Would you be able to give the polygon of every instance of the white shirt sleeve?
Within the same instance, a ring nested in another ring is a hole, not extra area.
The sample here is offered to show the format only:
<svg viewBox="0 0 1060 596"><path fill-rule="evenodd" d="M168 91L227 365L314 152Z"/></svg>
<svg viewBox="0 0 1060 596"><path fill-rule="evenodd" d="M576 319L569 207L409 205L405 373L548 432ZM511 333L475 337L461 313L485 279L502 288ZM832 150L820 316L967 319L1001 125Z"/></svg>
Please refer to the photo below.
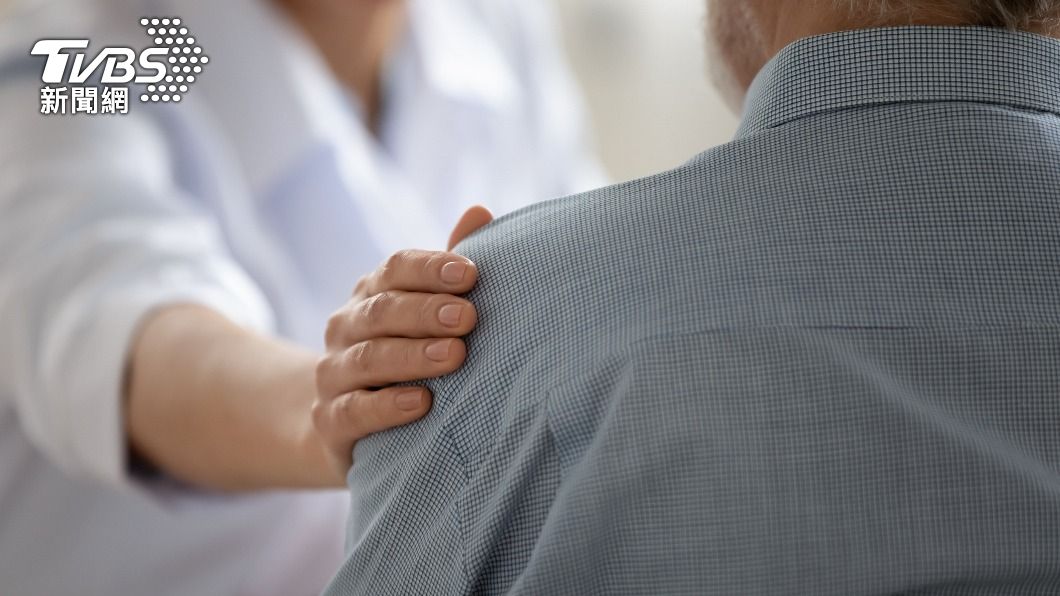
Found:
<svg viewBox="0 0 1060 596"><path fill-rule="evenodd" d="M39 82L6 80L0 95L0 126L5 140L0 149L0 400L11 399L26 434L51 460L69 472L120 485L127 482L122 397L126 358L138 326L149 312L169 303L196 303L209 306L237 322L265 329L272 323L268 307L259 290L229 257L210 220L196 214L173 180L165 143L156 128L142 115L60 117L36 115Z"/></svg>

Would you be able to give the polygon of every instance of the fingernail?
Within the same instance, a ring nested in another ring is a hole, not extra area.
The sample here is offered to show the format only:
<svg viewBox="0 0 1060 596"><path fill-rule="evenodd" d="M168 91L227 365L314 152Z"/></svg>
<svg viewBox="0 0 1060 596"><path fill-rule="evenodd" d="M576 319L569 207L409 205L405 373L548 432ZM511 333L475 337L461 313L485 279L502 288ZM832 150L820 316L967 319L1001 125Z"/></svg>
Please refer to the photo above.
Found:
<svg viewBox="0 0 1060 596"><path fill-rule="evenodd" d="M441 270L441 278L447 283L454 284L463 281L468 266L462 262L454 261L443 266Z"/></svg>
<svg viewBox="0 0 1060 596"><path fill-rule="evenodd" d="M411 389L398 394L395 399L395 404L400 410L409 411L417 409L422 405L423 397L422 389Z"/></svg>
<svg viewBox="0 0 1060 596"><path fill-rule="evenodd" d="M437 361L443 361L447 359L450 350L451 340L443 340L439 341L436 341L428 345L425 351L428 358Z"/></svg>
<svg viewBox="0 0 1060 596"><path fill-rule="evenodd" d="M440 322L444 325L451 327L459 325L461 318L463 307L462 305L452 304L443 307L439 310L438 317Z"/></svg>

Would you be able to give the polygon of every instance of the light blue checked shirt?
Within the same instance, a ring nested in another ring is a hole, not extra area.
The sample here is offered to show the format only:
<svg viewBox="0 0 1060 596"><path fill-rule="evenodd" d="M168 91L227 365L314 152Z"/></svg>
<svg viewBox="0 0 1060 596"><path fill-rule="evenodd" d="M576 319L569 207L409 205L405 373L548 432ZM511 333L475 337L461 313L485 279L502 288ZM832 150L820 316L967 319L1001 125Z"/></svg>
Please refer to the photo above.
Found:
<svg viewBox="0 0 1060 596"><path fill-rule="evenodd" d="M331 594L677 594L1060 594L1060 42L1032 35L977 28L899 28L840 33L802 40L783 50L756 78L738 137L671 172L532 207L502 219L460 246L481 268L481 283L471 296L481 311L464 369L431 383L437 402L425 421L360 442L349 478L353 501L348 560L332 583Z"/></svg>

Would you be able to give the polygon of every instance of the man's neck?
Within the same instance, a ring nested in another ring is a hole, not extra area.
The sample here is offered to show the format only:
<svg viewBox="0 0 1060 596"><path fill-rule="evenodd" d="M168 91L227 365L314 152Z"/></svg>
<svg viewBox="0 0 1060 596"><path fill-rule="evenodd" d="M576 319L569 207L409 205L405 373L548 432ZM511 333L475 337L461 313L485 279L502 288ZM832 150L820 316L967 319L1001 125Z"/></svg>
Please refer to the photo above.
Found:
<svg viewBox="0 0 1060 596"><path fill-rule="evenodd" d="M298 24L318 49L335 76L360 101L366 126L373 132L377 130L382 109L381 76L386 58L399 38L406 23L406 4L401 0L355 1L331 1L277 0L294 22Z"/></svg>
<svg viewBox="0 0 1060 596"><path fill-rule="evenodd" d="M930 8L912 8L887 14L869 12L864 15L852 14L846 10L834 7L830 10L808 10L800 3L783 3L783 9L772 11L773 19L769 22L763 23L765 39L771 41L768 55L774 55L789 44L806 37L842 31L870 28L909 26L974 26L980 24L974 15L970 14L958 4L941 2ZM1055 19L1044 22L1029 24L1025 30L1032 33L1060 38L1060 20ZM815 0L824 3L833 3L833 0Z"/></svg>
<svg viewBox="0 0 1060 596"><path fill-rule="evenodd" d="M977 24L971 16L959 9L944 10L937 7L933 10L915 9L884 14L869 11L863 16L838 6L835 0L804 0L797 2L778 2L774 0L745 0L738 10L720 12L726 17L712 21L712 29L717 32L713 49L717 59L734 64L732 68L715 70L716 82L731 105L738 110L743 103L745 94L755 75L768 61L785 47L799 39L836 32L881 27L910 26L971 26ZM1060 39L1060 14L1059 17L1027 26L1025 31Z"/></svg>

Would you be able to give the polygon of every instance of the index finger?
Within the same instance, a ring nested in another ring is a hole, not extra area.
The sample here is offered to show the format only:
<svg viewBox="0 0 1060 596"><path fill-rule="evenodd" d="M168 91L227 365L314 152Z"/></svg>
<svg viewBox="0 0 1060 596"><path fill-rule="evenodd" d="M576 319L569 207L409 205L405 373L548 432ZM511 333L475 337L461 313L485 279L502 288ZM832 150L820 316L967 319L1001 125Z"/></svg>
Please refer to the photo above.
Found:
<svg viewBox="0 0 1060 596"><path fill-rule="evenodd" d="M392 290L415 292L461 294L468 292L474 285L477 279L477 269L470 259L450 252L414 250L400 250L390 257L376 270L361 280L355 293L369 296Z"/></svg>

